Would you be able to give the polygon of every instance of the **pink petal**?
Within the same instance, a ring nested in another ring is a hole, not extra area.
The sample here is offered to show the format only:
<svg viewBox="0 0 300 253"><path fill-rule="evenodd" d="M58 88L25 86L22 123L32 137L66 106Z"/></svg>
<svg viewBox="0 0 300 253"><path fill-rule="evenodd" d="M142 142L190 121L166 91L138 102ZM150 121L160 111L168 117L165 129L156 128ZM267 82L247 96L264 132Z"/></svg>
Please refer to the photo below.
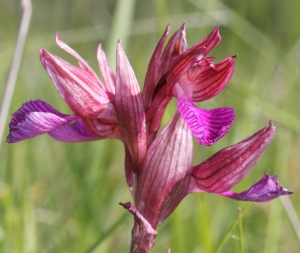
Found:
<svg viewBox="0 0 300 253"><path fill-rule="evenodd" d="M199 189L204 191L216 193L222 193L228 191L245 177L252 168L257 162L271 141L274 135L275 129L271 121L270 124L253 135L234 145L223 149L199 165L194 166L192 175Z"/></svg>
<svg viewBox="0 0 300 253"><path fill-rule="evenodd" d="M105 87L107 91L112 92L110 93L115 94L115 88L116 78L113 72L112 71L102 47L101 43L98 48L97 55L97 57L99 65L100 70L103 78L103 82Z"/></svg>
<svg viewBox="0 0 300 253"><path fill-rule="evenodd" d="M74 115L68 115L60 113L48 104L41 100L37 100L24 103L18 111L13 114L11 121L9 125L10 129L10 132L7 138L7 142L12 143L16 142L37 136L41 134L47 133L58 127L68 124L78 119L78 116Z"/></svg>
<svg viewBox="0 0 300 253"><path fill-rule="evenodd" d="M73 112L82 117L97 117L106 107L110 100L107 93L103 88L97 76L84 60L74 51L65 44L59 40L58 34L57 37L57 44L63 49L79 60L79 67L72 65L60 58L51 54L42 48L40 54L41 63L42 63L60 94L73 111Z"/></svg>
<svg viewBox="0 0 300 253"><path fill-rule="evenodd" d="M206 54L208 54L214 47L218 45L221 40L221 37L219 33L219 27L216 27L213 32L212 32L203 40L190 48L192 50L196 49L197 48L201 48L205 47L206 49Z"/></svg>
<svg viewBox="0 0 300 253"><path fill-rule="evenodd" d="M96 74L90 67L87 63L82 57L66 44L62 41L60 39L58 32L56 34L56 42L59 47L68 53L76 59L78 60L79 64L79 66L89 73L90 76L94 79L99 81L100 84L100 82Z"/></svg>
<svg viewBox="0 0 300 253"><path fill-rule="evenodd" d="M156 82L158 82L160 78L166 74L170 69L174 62L180 54L181 54L187 50L186 36L185 31L185 22L181 27L169 40L165 48L161 57L160 63L160 67L159 68Z"/></svg>
<svg viewBox="0 0 300 253"><path fill-rule="evenodd" d="M188 189L193 157L193 146L192 137L187 126L179 113L176 113L172 121L164 127L160 133L154 140L149 147L144 161L142 169L137 182L136 188L135 201L137 208L144 217L149 221L153 228L156 228L157 224L169 216L186 194Z"/></svg>
<svg viewBox="0 0 300 253"><path fill-rule="evenodd" d="M209 146L214 144L218 140L224 136L229 130L235 117L233 108L218 108L211 110L203 110L197 107L188 99L181 98L178 101L177 107L183 118L198 141L202 145Z"/></svg>
<svg viewBox="0 0 300 253"><path fill-rule="evenodd" d="M149 105L153 96L158 77L158 71L160 63L160 58L164 43L167 37L169 32L170 27L169 24L166 28L162 37L158 43L153 54L149 63L145 79L143 93L144 103L146 109Z"/></svg>
<svg viewBox="0 0 300 253"><path fill-rule="evenodd" d="M266 202L283 195L288 195L294 193L284 188L279 184L279 181L277 181L277 175L273 176L273 177L265 173L262 179L247 190L241 193L229 192L225 192L220 194L223 195L223 196L237 200L243 201L260 202Z"/></svg>
<svg viewBox="0 0 300 253"><path fill-rule="evenodd" d="M166 78L168 89L170 92L174 93L173 89L175 85L179 82L180 78L195 64L201 60L202 60L205 54L206 50L205 48L198 48L194 50L188 50L181 54L176 60L172 66L171 70L167 73Z"/></svg>
<svg viewBox="0 0 300 253"><path fill-rule="evenodd" d="M209 66L204 69L200 67L195 67L189 70L186 77L189 81L189 82L193 83L193 102L199 102L207 100L215 96L222 91L229 81L233 73L234 67L236 60L236 56L232 57L228 57L220 62L214 65L213 67Z"/></svg>
<svg viewBox="0 0 300 253"><path fill-rule="evenodd" d="M135 165L140 165L144 158L146 151L146 126L144 108L143 100L137 80L133 70L123 50L120 41L117 46L117 54L116 89L115 104L120 126L122 130L124 137L126 145L127 145Z"/></svg>

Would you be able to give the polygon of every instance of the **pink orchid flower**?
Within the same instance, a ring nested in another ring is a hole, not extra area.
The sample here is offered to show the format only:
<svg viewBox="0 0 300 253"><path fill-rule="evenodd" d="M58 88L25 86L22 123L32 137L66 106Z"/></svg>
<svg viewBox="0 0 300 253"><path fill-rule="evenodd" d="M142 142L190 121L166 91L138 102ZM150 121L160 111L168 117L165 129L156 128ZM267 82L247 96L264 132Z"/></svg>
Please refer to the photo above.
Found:
<svg viewBox="0 0 300 253"><path fill-rule="evenodd" d="M190 48L186 47L185 26L184 24L169 40L163 51L163 47L169 32L168 25L154 52L148 67L143 90L141 91L134 72L123 50L120 41L117 45L116 75L112 71L100 44L97 55L103 83L99 79L94 72L82 58L56 36L57 45L78 60L80 66L74 66L42 49L40 55L41 61L59 93L75 114L67 115L59 112L44 101L38 100L25 103L12 117L7 142L16 142L42 134L47 133L57 140L69 142L100 140L106 138L114 138L123 142L125 149L125 164L126 180L134 199L134 206L130 203L121 204L135 216L131 252L149 252L155 243L156 227L170 215L186 195L195 192L209 192L237 200L259 202L265 202L280 196L293 193L280 185L276 178L265 174L261 180L242 193L231 192L230 189L242 180L257 162L273 138L275 128L271 122L257 133L234 145L223 149L199 165L193 166L193 134L201 145L207 146L212 145L228 132L235 117L233 109L225 107L208 110L196 107L193 102L200 102L210 99L220 93L229 81L233 73L236 57L230 56L217 63L213 63L213 57L207 57L208 53L221 41L218 27L203 40ZM175 97L177 101L177 111L172 120L158 132L164 112L170 100Z"/></svg>

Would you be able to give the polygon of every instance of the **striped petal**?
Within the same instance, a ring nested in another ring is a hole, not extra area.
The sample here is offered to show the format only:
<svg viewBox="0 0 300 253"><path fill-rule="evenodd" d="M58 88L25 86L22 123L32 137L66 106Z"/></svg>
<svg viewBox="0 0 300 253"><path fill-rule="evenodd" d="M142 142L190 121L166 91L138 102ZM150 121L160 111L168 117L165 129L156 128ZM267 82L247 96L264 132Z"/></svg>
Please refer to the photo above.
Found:
<svg viewBox="0 0 300 253"><path fill-rule="evenodd" d="M236 56L231 56L233 57L228 57L220 62L216 64L212 65L208 65L205 67L201 66L197 66L189 70L187 73L186 80L187 78L188 82L193 84L193 102L199 102L207 100L215 96L221 92L225 87L229 81L233 73L236 60Z"/></svg>
<svg viewBox="0 0 300 253"><path fill-rule="evenodd" d="M135 74L123 50L120 42L118 42L117 49L116 88L115 101L115 105L120 127L121 127L125 142L128 147L130 153L134 164L139 168L144 158L146 151L146 122L144 110L144 106L141 92Z"/></svg>
<svg viewBox="0 0 300 253"><path fill-rule="evenodd" d="M193 50L197 48L201 48L205 47L206 49L206 54L208 54L214 47L218 45L221 40L221 37L219 33L219 27L216 27L205 39L193 46L189 49Z"/></svg>
<svg viewBox="0 0 300 253"><path fill-rule="evenodd" d="M107 91L112 92L110 93L115 94L115 86L116 78L113 72L112 71L102 47L101 43L98 48L97 55L99 66L102 76L104 85Z"/></svg>
<svg viewBox="0 0 300 253"><path fill-rule="evenodd" d="M169 32L170 27L169 24L166 28L162 37L158 43L153 54L149 63L144 83L143 94L145 108L147 108L151 102L155 88L157 83L158 75L158 71L160 64L160 58L164 43L167 37Z"/></svg>
<svg viewBox="0 0 300 253"><path fill-rule="evenodd" d="M196 191L197 188L202 191L211 192L220 194L229 190L243 179L257 162L273 138L275 132L275 128L271 121L270 124L253 135L234 145L223 149L218 152L204 162L196 166L194 166L192 175L197 187L190 191Z"/></svg>
<svg viewBox="0 0 300 253"><path fill-rule="evenodd" d="M52 54L43 49L40 50L40 59L42 64L48 73L56 88L62 97L72 110L73 112L81 117L97 117L106 107L110 100L100 81L92 69L88 65L79 55L60 40L57 33L57 44L63 49L69 53L79 61L79 67L75 66Z"/></svg>
<svg viewBox="0 0 300 253"><path fill-rule="evenodd" d="M138 179L136 188L135 201L137 208L144 217L149 221L153 228L156 228L157 224L167 218L182 200L187 193L192 165L193 155L193 146L192 137L188 127L178 112L177 112L171 122L168 123L154 140L148 148L141 172Z"/></svg>
<svg viewBox="0 0 300 253"><path fill-rule="evenodd" d="M292 194L293 192L283 188L279 183L279 181L277 181L277 175L273 176L273 177L265 173L262 179L247 190L241 193L229 192L225 192L220 195L233 199L243 201L260 202L264 202L269 201L280 196Z"/></svg>
<svg viewBox="0 0 300 253"><path fill-rule="evenodd" d="M187 50L187 46L185 30L185 22L181 27L169 40L161 56L160 60L160 64L157 77L157 82L170 70L174 62L177 58L177 57L183 53Z"/></svg>
<svg viewBox="0 0 300 253"><path fill-rule="evenodd" d="M203 110L197 107L192 103L190 99L182 98L178 100L177 107L183 118L198 141L202 145L209 146L214 144L218 140L224 136L229 130L235 117L233 108L218 108L210 110Z"/></svg>

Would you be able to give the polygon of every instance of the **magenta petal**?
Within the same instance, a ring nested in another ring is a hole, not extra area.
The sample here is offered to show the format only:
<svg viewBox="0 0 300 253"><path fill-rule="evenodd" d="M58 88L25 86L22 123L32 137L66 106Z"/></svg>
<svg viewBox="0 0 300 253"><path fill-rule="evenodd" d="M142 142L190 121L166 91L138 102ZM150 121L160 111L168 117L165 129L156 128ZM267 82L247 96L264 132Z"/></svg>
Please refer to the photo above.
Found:
<svg viewBox="0 0 300 253"><path fill-rule="evenodd" d="M7 142L12 143L34 137L38 135L46 133L56 128L69 123L78 119L78 116L74 115L69 115L63 114L59 112L45 102L40 100L25 102L18 111L13 114L12 119L9 125L10 129L10 132L7 138Z"/></svg>
<svg viewBox="0 0 300 253"><path fill-rule="evenodd" d="M224 136L229 130L235 117L233 108L218 108L210 110L203 110L197 107L188 99L182 98L178 100L177 107L183 118L198 141L202 145L209 146L214 144L218 140Z"/></svg>
<svg viewBox="0 0 300 253"><path fill-rule="evenodd" d="M92 135L91 135L85 127L81 119L80 119L75 122L71 124L64 125L60 127L58 127L48 133L50 136L59 141L68 142L78 142L91 141L99 139L101 139Z"/></svg>
<svg viewBox="0 0 300 253"><path fill-rule="evenodd" d="M284 188L279 184L279 181L277 181L277 175L273 176L273 177L265 173L262 179L247 190L241 193L229 192L225 192L220 194L223 195L223 196L237 200L243 201L260 202L266 202L283 195L288 195L294 193Z"/></svg>

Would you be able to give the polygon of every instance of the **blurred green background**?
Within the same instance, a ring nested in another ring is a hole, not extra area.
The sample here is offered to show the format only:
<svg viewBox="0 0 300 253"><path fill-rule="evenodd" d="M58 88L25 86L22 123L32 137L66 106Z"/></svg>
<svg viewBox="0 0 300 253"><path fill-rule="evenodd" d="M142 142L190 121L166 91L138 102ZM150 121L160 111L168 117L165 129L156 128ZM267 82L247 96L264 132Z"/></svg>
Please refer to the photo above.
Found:
<svg viewBox="0 0 300 253"><path fill-rule="evenodd" d="M154 1L116 0L37 0L33 2L32 18L10 111L11 115L27 100L43 99L62 112L69 113L69 109L56 91L49 78L39 61L39 49L44 48L75 64L75 61L55 45L55 31L59 32L62 40L75 49L99 74L96 56L97 45L101 42L113 67L115 63L115 47L117 39L121 39L139 81L142 86L149 59L164 28L170 21L172 33L179 28L183 22L187 21L187 41L190 46L201 40L219 25L223 40L211 54L216 57L216 62L230 55L238 55L235 72L229 84L223 92L215 98L198 106L209 108L224 106L235 107L236 119L229 134L212 147L201 147L195 144L194 163L199 163L223 147L234 144L266 125L271 118L277 128L275 138L259 162L249 174L234 190L243 191L259 180L265 172L278 175L282 185L295 192L289 199L300 216L299 152L300 148L299 90L300 36L300 1L264 0L241 1L223 0L158 0ZM120 142L109 140L87 143L72 144L60 143L46 135L11 145L2 142L0 153L0 251L5 253L66 252L79 253L86 252L129 252L130 238L133 219L118 203L132 200L124 178L124 151ZM234 201L210 194L192 194L185 199L171 216L158 229L158 235L153 252L166 252L170 246L172 252L205 253L214 252L220 243L224 241L219 252L227 253L236 252L295 253L300 252L300 243L290 220L280 200L262 204L251 203L245 211L247 203ZM0 1L0 93L3 94L13 54L22 13L19 0ZM230 233L226 232L238 219L238 206L244 210L242 220L243 229L242 250L239 245L241 235L237 226ZM174 103L167 112L164 122L171 118L174 111Z"/></svg>

